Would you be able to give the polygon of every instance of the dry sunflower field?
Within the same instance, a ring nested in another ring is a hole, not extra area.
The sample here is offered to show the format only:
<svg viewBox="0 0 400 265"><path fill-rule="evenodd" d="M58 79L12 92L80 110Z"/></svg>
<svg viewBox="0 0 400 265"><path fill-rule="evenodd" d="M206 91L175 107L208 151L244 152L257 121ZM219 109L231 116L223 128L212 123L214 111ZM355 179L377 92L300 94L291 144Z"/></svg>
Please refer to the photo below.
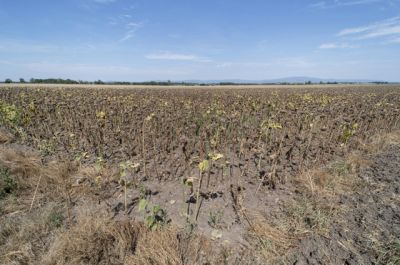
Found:
<svg viewBox="0 0 400 265"><path fill-rule="evenodd" d="M1 85L0 90L0 264L296 264L400 264L400 85L360 85L153 87L111 86Z"/></svg>

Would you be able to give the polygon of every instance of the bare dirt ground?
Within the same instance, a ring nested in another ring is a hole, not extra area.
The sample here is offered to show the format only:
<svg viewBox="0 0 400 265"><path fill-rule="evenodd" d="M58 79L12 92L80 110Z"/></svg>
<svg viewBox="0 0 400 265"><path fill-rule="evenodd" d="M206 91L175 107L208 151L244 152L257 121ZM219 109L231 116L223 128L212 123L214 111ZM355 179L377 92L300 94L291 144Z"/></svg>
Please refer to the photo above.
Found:
<svg viewBox="0 0 400 265"><path fill-rule="evenodd" d="M360 183L353 193L341 195L338 201L345 210L332 221L327 236L314 235L300 240L298 248L293 254L293 264L399 264L400 244L399 240L400 232L400 145L396 144L379 154L372 154L368 158L372 163L359 173Z"/></svg>
<svg viewBox="0 0 400 265"><path fill-rule="evenodd" d="M3 168L7 168L12 176L16 176L19 191L1 200L0 235L0 264L394 264L399 264L400 247L399 243L400 229L400 155L399 132L381 137L375 142L365 146L365 150L334 161L326 167L309 170L293 181L275 189L259 188L262 183L239 177L223 183L210 183L206 192L200 195L200 210L197 203L187 201L188 187L177 181L142 180L139 189L130 188L127 192L128 211L124 212L124 194L121 186L116 182L105 190L85 186L85 175L90 174L90 168L63 165L60 161L41 165L35 151L14 143L5 143L1 146L0 161ZM148 230L142 225L147 215L138 211L140 200L144 195L150 207L160 204L167 215L161 217L165 223L160 229ZM62 187L66 179L72 179L72 188L67 195L71 200L65 200L65 191ZM3 133L3 140L10 136Z"/></svg>

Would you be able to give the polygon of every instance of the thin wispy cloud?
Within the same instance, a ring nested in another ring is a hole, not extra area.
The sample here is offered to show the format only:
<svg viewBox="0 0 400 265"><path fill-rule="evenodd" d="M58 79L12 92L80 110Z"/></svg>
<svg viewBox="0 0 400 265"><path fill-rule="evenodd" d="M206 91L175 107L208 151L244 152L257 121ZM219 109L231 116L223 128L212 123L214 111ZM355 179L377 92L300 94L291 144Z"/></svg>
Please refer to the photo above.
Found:
<svg viewBox="0 0 400 265"><path fill-rule="evenodd" d="M319 2L317 2L310 4L310 7L313 8L327 8L328 5L327 2L323 1Z"/></svg>
<svg viewBox="0 0 400 265"><path fill-rule="evenodd" d="M123 37L118 41L120 42L124 42L134 37L135 35L136 30L130 30L128 31L127 31Z"/></svg>
<svg viewBox="0 0 400 265"><path fill-rule="evenodd" d="M336 49L340 49L359 48L359 45L355 45L364 40L370 40L375 39L379 40L379 44L395 44L400 43L400 16L399 16L372 23L356 27L352 27L346 28L338 32L335 36L343 40L351 41L348 43L339 42L325 43L319 46L318 49L323 50Z"/></svg>
<svg viewBox="0 0 400 265"><path fill-rule="evenodd" d="M347 28L340 31L336 36L343 37L351 37L358 40L377 38L381 37L385 37L400 38L400 17L395 17L367 25L351 28Z"/></svg>
<svg viewBox="0 0 400 265"><path fill-rule="evenodd" d="M347 0L349 1L341 0L335 0L333 1L321 1L313 3L310 6L311 8L324 9L339 7L352 6L363 5L381 2L383 2L383 0Z"/></svg>
<svg viewBox="0 0 400 265"><path fill-rule="evenodd" d="M124 35L117 40L120 42L124 42L134 37L136 33L139 29L143 27L144 23L143 22L131 21L133 20L133 16L129 14L120 14L118 15L113 17L109 17L108 19L108 23L109 25L120 29L124 31Z"/></svg>
<svg viewBox="0 0 400 265"><path fill-rule="evenodd" d="M323 50L332 49L349 49L358 48L358 46L357 45L353 45L346 43L323 43L325 44L321 44L318 48Z"/></svg>
<svg viewBox="0 0 400 265"><path fill-rule="evenodd" d="M142 26L142 23L138 22L140 23L136 22L130 22L126 24L126 27L129 28L138 28Z"/></svg>
<svg viewBox="0 0 400 265"><path fill-rule="evenodd" d="M211 60L207 58L198 56L193 54L183 54L167 52L161 52L159 53L149 54L145 56L146 59L153 60L163 60L180 61L184 61L203 62L211 62Z"/></svg>
<svg viewBox="0 0 400 265"><path fill-rule="evenodd" d="M133 36L134 38L134 31L129 31L118 41L120 42L124 42L132 38Z"/></svg>
<svg viewBox="0 0 400 265"><path fill-rule="evenodd" d="M373 3L382 2L382 0L355 0L351 1L335 1L335 3L339 6L349 6L360 5L369 4Z"/></svg>
<svg viewBox="0 0 400 265"><path fill-rule="evenodd" d="M126 24L125 27L127 30L125 34L119 41L122 42L126 41L130 39L135 36L136 31L142 27L143 25L143 23L139 22L130 22Z"/></svg>

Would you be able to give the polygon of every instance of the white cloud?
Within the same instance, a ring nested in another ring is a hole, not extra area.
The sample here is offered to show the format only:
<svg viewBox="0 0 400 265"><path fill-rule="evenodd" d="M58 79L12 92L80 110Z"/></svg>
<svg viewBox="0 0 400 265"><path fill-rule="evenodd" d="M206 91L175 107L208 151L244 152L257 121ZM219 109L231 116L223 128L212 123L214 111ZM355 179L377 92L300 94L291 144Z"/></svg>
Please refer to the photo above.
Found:
<svg viewBox="0 0 400 265"><path fill-rule="evenodd" d="M360 37L360 39L364 39L380 37L385 36L392 35L396 35L400 34L400 25L396 26L386 28L382 28L378 30L372 31L367 34Z"/></svg>
<svg viewBox="0 0 400 265"><path fill-rule="evenodd" d="M323 1L319 2L313 3L309 6L312 8L327 8L328 6L327 2Z"/></svg>
<svg viewBox="0 0 400 265"><path fill-rule="evenodd" d="M352 6L370 4L380 2L382 2L382 0L334 0L332 1L322 1L313 3L309 6L312 8L316 8L323 9L339 7Z"/></svg>
<svg viewBox="0 0 400 265"><path fill-rule="evenodd" d="M140 23L134 22L130 22L125 25L125 26L127 29L126 33L125 34L119 41L122 42L126 41L130 39L135 36L136 31L143 26L143 23L139 22Z"/></svg>
<svg viewBox="0 0 400 265"><path fill-rule="evenodd" d="M369 32L389 27L398 25L400 21L400 17L395 17L371 24L364 26L359 27L349 28L343 30L338 33L338 36L350 35L351 34L362 33Z"/></svg>
<svg viewBox="0 0 400 265"><path fill-rule="evenodd" d="M123 42L128 40L132 38L133 37L134 37L136 30L130 30L128 31L127 31L123 37L119 40L119 42Z"/></svg>
<svg viewBox="0 0 400 265"><path fill-rule="evenodd" d="M347 49L356 48L359 46L353 45L351 45L347 43L324 43L319 46L319 49Z"/></svg>
<svg viewBox="0 0 400 265"><path fill-rule="evenodd" d="M119 28L125 31L124 35L117 40L120 42L124 42L130 39L135 36L135 34L139 29L143 27L144 23L142 22L138 22L132 21L132 15L126 14L121 14L116 16L108 18L108 24L111 26Z"/></svg>
<svg viewBox="0 0 400 265"><path fill-rule="evenodd" d="M360 41L370 39L381 39L381 44L400 43L400 16L398 16L373 23L356 27L352 27L346 28L337 33L336 36L351 42ZM332 43L327 43L321 44L318 48L322 50L333 49L340 49L359 48L359 45L357 45L346 43L334 42Z"/></svg>
<svg viewBox="0 0 400 265"><path fill-rule="evenodd" d="M149 54L144 57L150 60L166 60L181 61L185 61L204 62L211 62L211 60L207 58L196 56L198 55L190 54L182 54L167 52L160 52L162 53Z"/></svg>
<svg viewBox="0 0 400 265"><path fill-rule="evenodd" d="M389 36L400 37L400 17L394 17L388 19L371 24L359 27L349 28L344 29L337 34L337 36L342 37L350 36L360 40L364 39L368 39Z"/></svg>
<svg viewBox="0 0 400 265"><path fill-rule="evenodd" d="M142 26L142 23L132 22L130 22L126 24L126 27L129 28L138 28Z"/></svg>
<svg viewBox="0 0 400 265"><path fill-rule="evenodd" d="M368 4L372 3L381 2L381 0L354 0L350 1L335 1L336 4L340 6L348 6L359 5Z"/></svg>

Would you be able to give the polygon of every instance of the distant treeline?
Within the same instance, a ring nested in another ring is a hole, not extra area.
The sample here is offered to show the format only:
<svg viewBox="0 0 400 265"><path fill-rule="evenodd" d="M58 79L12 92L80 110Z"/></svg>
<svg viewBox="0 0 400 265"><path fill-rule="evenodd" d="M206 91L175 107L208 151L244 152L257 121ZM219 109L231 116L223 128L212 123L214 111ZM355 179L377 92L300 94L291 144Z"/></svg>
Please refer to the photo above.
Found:
<svg viewBox="0 0 400 265"><path fill-rule="evenodd" d="M135 82L107 81L107 82L101 80L91 81L87 81L67 79L55 78L42 79L32 78L28 81L26 81L22 78L17 82L7 78L3 83L21 83L44 84L90 84L123 85L145 85L172 86L187 86L198 85L202 86L223 85L229 86L242 85L293 85L316 84L355 84L359 82L322 82L324 81L316 82L309 81L303 82L295 82L263 83L246 83L224 82L207 83L195 82L174 82L169 80L167 81L157 81ZM375 84L387 84L390 82L375 81L377 82L368 82Z"/></svg>
<svg viewBox="0 0 400 265"><path fill-rule="evenodd" d="M52 78L43 79L33 78L32 78L28 81L26 81L22 78L20 78L18 82L12 80L8 78L3 82L6 83L21 83L44 84L96 84L119 85L159 85L163 86L172 85L198 85L198 83L182 82L160 81L133 82L111 81L104 81L100 80L92 81L74 80L70 79Z"/></svg>

